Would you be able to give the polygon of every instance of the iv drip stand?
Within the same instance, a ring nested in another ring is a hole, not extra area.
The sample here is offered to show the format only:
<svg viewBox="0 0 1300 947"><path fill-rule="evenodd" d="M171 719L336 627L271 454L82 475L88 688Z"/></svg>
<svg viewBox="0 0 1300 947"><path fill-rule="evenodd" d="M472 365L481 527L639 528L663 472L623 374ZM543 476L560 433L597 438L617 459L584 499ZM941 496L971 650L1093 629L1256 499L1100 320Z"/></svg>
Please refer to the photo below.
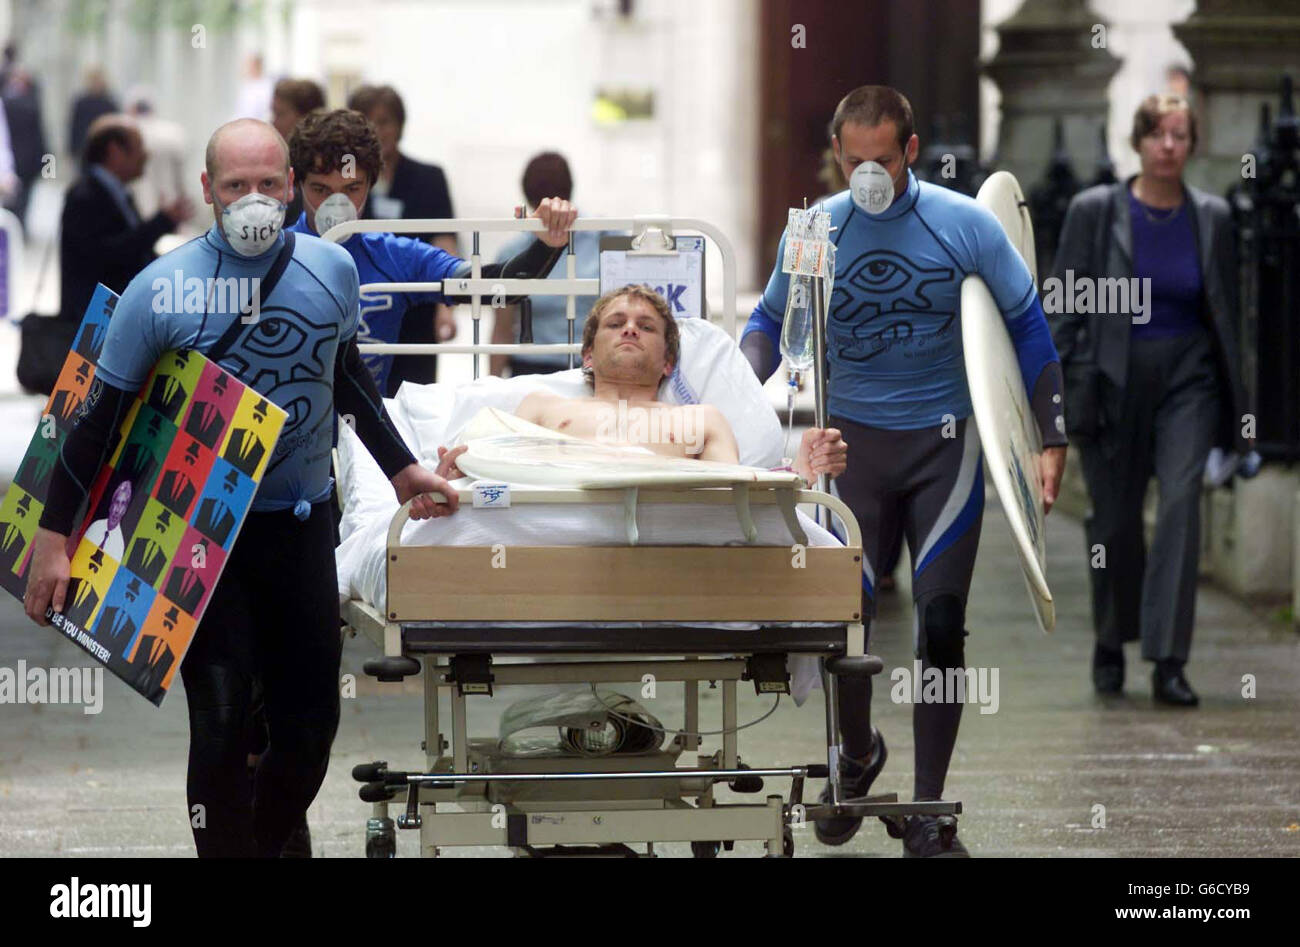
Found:
<svg viewBox="0 0 1300 947"><path fill-rule="evenodd" d="M823 428L827 427L825 325L824 282L821 276L812 279L812 306L814 337L815 426ZM826 474L820 474L817 481L817 489L822 492L829 492L829 482ZM818 506L816 514L818 524L830 529L829 522L822 523L824 513L823 508Z"/></svg>

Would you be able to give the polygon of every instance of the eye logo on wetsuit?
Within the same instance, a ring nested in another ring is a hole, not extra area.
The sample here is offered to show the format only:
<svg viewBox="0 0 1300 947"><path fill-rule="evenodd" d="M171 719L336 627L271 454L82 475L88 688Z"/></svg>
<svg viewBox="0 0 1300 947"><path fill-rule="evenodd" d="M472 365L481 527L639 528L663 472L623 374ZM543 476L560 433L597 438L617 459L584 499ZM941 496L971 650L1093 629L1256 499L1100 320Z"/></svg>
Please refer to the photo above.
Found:
<svg viewBox="0 0 1300 947"><path fill-rule="evenodd" d="M910 275L907 270L896 261L883 256L877 258L869 259L848 278L852 284L866 291L879 294L893 292L909 283Z"/></svg>
<svg viewBox="0 0 1300 947"><path fill-rule="evenodd" d="M955 319L955 311L936 311L931 286L953 281L956 271L950 267L923 267L895 251L874 249L853 260L837 278L832 296L829 339L837 356L850 361L869 361L897 346L924 345L927 338L948 329Z"/></svg>
<svg viewBox="0 0 1300 947"><path fill-rule="evenodd" d="M262 310L261 318L244 331L221 362L234 366L234 373L246 383L287 412L288 416L267 471L267 475L297 449L307 447L322 437L327 441L332 436L333 408L332 387L334 362L341 328L337 322L314 322L297 312L278 308Z"/></svg>
<svg viewBox="0 0 1300 947"><path fill-rule="evenodd" d="M296 352L306 339L306 333L286 319L278 317L261 318L250 336L245 339L244 344L253 352L266 358L276 358Z"/></svg>

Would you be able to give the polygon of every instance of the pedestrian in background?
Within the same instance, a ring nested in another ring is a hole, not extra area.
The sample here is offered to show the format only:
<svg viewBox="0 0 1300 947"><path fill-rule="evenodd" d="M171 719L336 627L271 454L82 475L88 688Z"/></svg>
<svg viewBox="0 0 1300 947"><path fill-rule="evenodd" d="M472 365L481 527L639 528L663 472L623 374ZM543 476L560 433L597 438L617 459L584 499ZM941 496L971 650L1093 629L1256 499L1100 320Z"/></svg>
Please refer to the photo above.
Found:
<svg viewBox="0 0 1300 947"><path fill-rule="evenodd" d="M326 103L324 91L317 83L308 79L284 78L275 83L270 104L271 123L286 142L291 138L295 128L310 112L324 107ZM301 215L303 206L300 188L296 187L287 207L283 227L292 226Z"/></svg>
<svg viewBox="0 0 1300 947"><path fill-rule="evenodd" d="M23 221L33 188L40 175L49 147L45 136L38 83L28 70L12 61L6 67L0 88L3 98L3 107L8 126L18 187L5 204ZM10 58L11 45L6 51L6 59Z"/></svg>
<svg viewBox="0 0 1300 947"><path fill-rule="evenodd" d="M1134 116L1130 142L1141 159L1141 172L1123 182L1089 188L1073 198L1064 221L1053 274L1064 286L1082 279L1135 279L1150 287L1144 313L1085 314L1058 312L1051 315L1054 339L1064 367L1067 429L1078 450L1093 509L1085 524L1089 559L1103 551L1106 566L1090 568L1096 642L1091 670L1095 689L1104 695L1122 692L1125 673L1123 643L1141 638L1141 656L1154 664L1152 690L1156 702L1194 707L1199 699L1184 675L1192 641L1200 543L1200 490L1207 457L1215 444L1244 454L1249 448L1241 429L1244 407L1236 333L1238 319L1235 238L1227 202L1185 184L1182 173L1197 143L1197 121L1185 98L1154 94L1143 101ZM1143 499L1153 474L1160 484L1154 539L1148 551L1143 530Z"/></svg>
<svg viewBox="0 0 1300 947"><path fill-rule="evenodd" d="M70 155L80 157L84 149L91 125L98 118L104 115L120 112L116 98L109 92L107 81L102 70L96 66L86 70L82 91L71 102L68 147Z"/></svg>
<svg viewBox="0 0 1300 947"><path fill-rule="evenodd" d="M141 133L132 120L123 115L104 115L94 121L88 129L82 176L67 192L62 215L60 253L61 277L61 317L79 322L99 282L120 294L135 275L155 259L154 243L193 216L193 205L183 197L177 197L148 218L141 216L127 186L141 176L149 158Z"/></svg>
<svg viewBox="0 0 1300 947"><path fill-rule="evenodd" d="M536 208L545 197L556 196L572 201L573 179L568 161L556 151L537 154L526 165L522 179L522 189L529 209ZM562 344L568 342L567 297L551 295L537 295L530 297L533 342L540 344ZM509 356L491 355L491 372L500 376L508 363L511 376L561 371L569 367L568 357L563 355L533 355L525 351ZM576 258L575 274L577 279L595 279L599 277L601 231L575 231L572 236ZM492 341L497 344L518 342L520 306L508 306L496 310ZM515 234L498 254L498 262L507 261L522 251L533 241L534 233ZM583 325L595 300L593 297L575 297L575 335L580 339ZM567 262L562 255L546 274L548 278L567 279Z"/></svg>
<svg viewBox="0 0 1300 947"><path fill-rule="evenodd" d="M441 167L412 159L399 150L407 115L403 99L393 87L364 85L352 92L348 99L348 108L361 112L374 126L380 141L383 163L381 172L373 183L361 216L368 219L443 219L455 217L447 177ZM403 343L428 343L451 340L457 331L452 307L441 303L424 303L408 307L403 319L399 341ZM404 355L395 357L391 374L394 386L400 386L401 382L431 383L436 380L437 357ZM457 235L453 233L409 234L459 257Z"/></svg>
<svg viewBox="0 0 1300 947"><path fill-rule="evenodd" d="M184 129L179 123L162 118L156 112L153 91L145 87L135 87L126 94L127 112L134 120L141 133L149 158L142 175L131 187L141 216L150 217L163 207L171 204L184 193L186 137Z"/></svg>

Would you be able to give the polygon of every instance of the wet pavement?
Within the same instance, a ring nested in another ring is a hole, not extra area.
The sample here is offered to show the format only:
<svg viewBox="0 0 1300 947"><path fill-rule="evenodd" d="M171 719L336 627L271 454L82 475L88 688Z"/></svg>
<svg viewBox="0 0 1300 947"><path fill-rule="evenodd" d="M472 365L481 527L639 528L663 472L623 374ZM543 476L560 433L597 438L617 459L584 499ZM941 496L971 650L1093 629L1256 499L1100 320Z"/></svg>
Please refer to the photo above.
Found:
<svg viewBox="0 0 1300 947"><path fill-rule="evenodd" d="M991 495L968 615L967 659L971 666L998 670L997 711L987 715L967 706L947 785L947 798L962 800L961 837L973 854L985 856L1241 856L1300 855L1300 637L1269 610L1249 608L1210 587L1202 585L1189 679L1203 700L1198 710L1155 707L1150 698L1150 671L1131 644L1125 697L1097 699L1089 681L1091 638L1081 524L1055 513L1049 520L1049 576L1058 605L1058 630L1044 637L1033 620L1006 526ZM181 683L158 710L108 676L102 713L92 716L71 705L0 705L0 853L4 855L193 856L184 796L187 723ZM368 806L359 801L349 771L358 762L387 758L395 768L415 768L421 760L421 695L417 683L379 685L364 678L361 663L375 653L368 643L354 638L345 647L343 672L358 676L357 697L346 700L328 778L309 815L317 855L342 857L362 854ZM874 791L911 795L911 707L890 702L887 675L896 667L911 667L911 612L905 586L882 602L871 646L885 660L886 680L877 679L874 712L891 754ZM818 692L800 709L786 698L774 716L740 735L741 756L753 766L824 761L822 703ZM91 666L81 651L51 630L28 625L16 600L0 597L0 666ZM821 847L808 827L795 833L798 856L899 856L902 846L873 821L842 849ZM501 709L531 689L471 701L471 732L494 733ZM678 691L664 684L650 707L670 726L681 725ZM740 721L753 720L772 704L740 686ZM720 692L703 689L702 722L707 729L720 713ZM418 855L417 832L398 832L398 855ZM657 846L660 854L687 854L686 845ZM1245 675L1253 675L1256 697L1243 697ZM734 854L759 854L758 843L741 843ZM448 855L507 853L464 848Z"/></svg>

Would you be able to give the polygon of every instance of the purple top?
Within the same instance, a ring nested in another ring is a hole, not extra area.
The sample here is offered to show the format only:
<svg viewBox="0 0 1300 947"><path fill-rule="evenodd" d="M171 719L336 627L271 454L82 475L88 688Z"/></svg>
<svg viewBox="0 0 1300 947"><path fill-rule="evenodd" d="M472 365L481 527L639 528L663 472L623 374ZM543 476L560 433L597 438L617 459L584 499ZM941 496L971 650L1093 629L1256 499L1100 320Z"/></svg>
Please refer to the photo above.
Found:
<svg viewBox="0 0 1300 947"><path fill-rule="evenodd" d="M1202 283L1197 244L1186 202L1174 210L1153 208L1141 203L1129 192L1133 242L1133 276L1139 279L1150 279L1150 298L1144 300L1148 306L1149 322L1132 325L1132 338L1162 338L1186 334L1203 326L1200 316Z"/></svg>

